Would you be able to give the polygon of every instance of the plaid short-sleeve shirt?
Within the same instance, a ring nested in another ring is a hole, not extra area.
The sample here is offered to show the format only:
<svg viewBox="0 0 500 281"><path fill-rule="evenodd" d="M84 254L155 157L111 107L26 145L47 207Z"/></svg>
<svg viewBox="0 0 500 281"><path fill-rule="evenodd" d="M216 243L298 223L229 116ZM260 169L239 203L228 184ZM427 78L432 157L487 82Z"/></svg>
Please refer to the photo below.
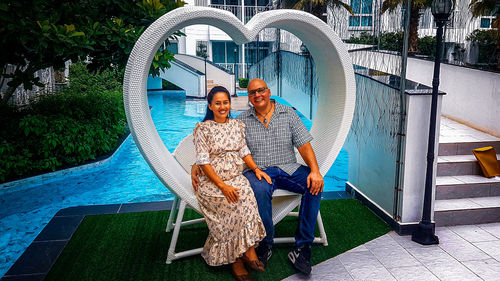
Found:
<svg viewBox="0 0 500 281"><path fill-rule="evenodd" d="M247 144L254 160L259 167L264 168L275 166L281 169L288 174L291 175L297 170L300 165L297 161L295 154L294 147L299 147L313 140L312 136L306 128L295 111L291 107L275 102L275 109L267 128L259 121L254 108L251 108L237 117L237 118L245 123L246 127L245 131Z"/></svg>

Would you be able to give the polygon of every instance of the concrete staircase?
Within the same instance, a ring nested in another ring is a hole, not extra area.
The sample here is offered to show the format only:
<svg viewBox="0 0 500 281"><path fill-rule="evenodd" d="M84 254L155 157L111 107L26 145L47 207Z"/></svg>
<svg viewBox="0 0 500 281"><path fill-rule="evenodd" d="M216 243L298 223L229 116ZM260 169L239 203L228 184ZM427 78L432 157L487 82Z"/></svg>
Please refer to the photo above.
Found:
<svg viewBox="0 0 500 281"><path fill-rule="evenodd" d="M435 207L435 221L437 226L476 224L496 222L500 222L500 176L489 178L484 177L477 161L471 149L488 146L493 146L496 152L500 152L500 139L475 131L475 138L461 136L454 139L448 136L440 137L445 142L440 142L436 180Z"/></svg>
<svg viewBox="0 0 500 281"><path fill-rule="evenodd" d="M209 91L210 92L211 89L217 86L222 86L220 85L216 83L215 84L213 80L207 80L207 95Z"/></svg>

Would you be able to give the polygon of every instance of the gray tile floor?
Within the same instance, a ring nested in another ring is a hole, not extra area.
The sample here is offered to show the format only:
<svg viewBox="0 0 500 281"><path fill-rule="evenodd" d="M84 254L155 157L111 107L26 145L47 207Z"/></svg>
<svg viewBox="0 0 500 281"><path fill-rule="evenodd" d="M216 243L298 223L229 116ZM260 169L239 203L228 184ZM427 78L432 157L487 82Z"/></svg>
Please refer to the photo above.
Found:
<svg viewBox="0 0 500 281"><path fill-rule="evenodd" d="M400 236L393 232L389 233L313 267L312 275L307 278L297 274L286 278L287 281L300 280L416 280L500 280L500 223L492 223L490 224L440 227L435 231L440 240L440 245L423 246L412 241L410 236Z"/></svg>
<svg viewBox="0 0 500 281"><path fill-rule="evenodd" d="M439 142L442 143L467 142L473 142L496 141L500 141L500 138L491 135L474 129L467 126L454 121L445 117L441 116L440 129L440 135Z"/></svg>

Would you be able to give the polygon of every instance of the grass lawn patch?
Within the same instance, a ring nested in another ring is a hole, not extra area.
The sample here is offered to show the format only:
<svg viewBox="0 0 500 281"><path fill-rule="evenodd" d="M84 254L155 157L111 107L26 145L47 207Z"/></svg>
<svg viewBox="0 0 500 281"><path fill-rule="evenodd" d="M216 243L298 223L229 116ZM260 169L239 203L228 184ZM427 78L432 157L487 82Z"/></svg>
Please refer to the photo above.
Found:
<svg viewBox="0 0 500 281"><path fill-rule="evenodd" d="M164 231L170 211L150 212L87 216L81 224L47 276L45 280L212 280L233 280L228 266L208 267L200 255L189 257L174 261L169 265L165 265L171 234ZM315 244L312 249L312 264L317 264L382 235L390 230L386 224L366 207L354 199L344 199L340 200L324 200L321 204L321 210L329 245ZM276 244L273 249L273 254L264 273L250 272L257 280L280 280L295 273L287 259L287 255L291 248L291 244ZM208 233L205 223L181 228L176 250L180 251L203 246ZM275 231L276 237L293 236L297 223L296 218L289 217L285 219L276 226ZM192 210L186 210L185 219L201 217Z"/></svg>

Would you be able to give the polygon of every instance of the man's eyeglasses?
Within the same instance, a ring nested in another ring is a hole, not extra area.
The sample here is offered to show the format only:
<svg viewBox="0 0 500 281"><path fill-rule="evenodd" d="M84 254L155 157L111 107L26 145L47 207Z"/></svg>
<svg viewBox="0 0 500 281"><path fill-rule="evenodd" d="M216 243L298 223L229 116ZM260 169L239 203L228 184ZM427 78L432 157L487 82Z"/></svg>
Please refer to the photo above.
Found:
<svg viewBox="0 0 500 281"><path fill-rule="evenodd" d="M266 87L263 87L256 89L248 92L248 96L251 97L255 96L258 93L260 95L264 94L265 92L268 88Z"/></svg>

